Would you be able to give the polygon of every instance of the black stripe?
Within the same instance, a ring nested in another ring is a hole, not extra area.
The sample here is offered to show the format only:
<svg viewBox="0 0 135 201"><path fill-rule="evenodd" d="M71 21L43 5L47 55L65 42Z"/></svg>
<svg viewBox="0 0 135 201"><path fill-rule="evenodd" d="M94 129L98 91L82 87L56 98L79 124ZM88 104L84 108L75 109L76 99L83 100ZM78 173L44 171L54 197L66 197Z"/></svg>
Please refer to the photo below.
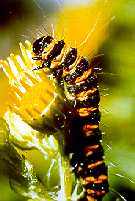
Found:
<svg viewBox="0 0 135 201"><path fill-rule="evenodd" d="M94 150L92 154L88 156L84 156L84 162L86 162L91 163L91 164L96 162L97 161L103 160L104 152L103 148L102 147L100 143L99 146L99 147Z"/></svg>
<svg viewBox="0 0 135 201"><path fill-rule="evenodd" d="M88 175L87 176L99 177L101 175L106 175L107 177L107 167L104 162L103 164L101 164L92 169L88 169L87 167L86 171L86 175L84 176Z"/></svg>
<svg viewBox="0 0 135 201"><path fill-rule="evenodd" d="M108 192L108 186L109 188L108 182L109 181L105 180L101 183L90 183L85 186L86 189L89 189L97 191L103 191Z"/></svg>
<svg viewBox="0 0 135 201"><path fill-rule="evenodd" d="M83 83L79 84L71 85L67 85L67 90L70 92L68 93L77 94L83 91L88 91L86 90L90 89L94 87L97 87L97 83L98 79L97 81L97 76L96 76L93 74L91 74Z"/></svg>
<svg viewBox="0 0 135 201"><path fill-rule="evenodd" d="M88 61L84 58L82 56L82 58L79 63L76 67L76 69L74 73L66 75L64 79L66 82L71 82L72 84L73 80L74 82L76 78L81 76L89 67L89 65Z"/></svg>
<svg viewBox="0 0 135 201"><path fill-rule="evenodd" d="M70 48L70 50L67 54L64 60L60 65L60 67L62 67L64 69L68 68L68 67L74 63L77 57L77 49L75 48Z"/></svg>
<svg viewBox="0 0 135 201"><path fill-rule="evenodd" d="M63 62L59 65L58 64L58 68L52 70L53 72L54 77L59 81L60 80L61 80L63 72L63 68L64 69L68 67L73 64L76 59L77 55L77 49L75 48L71 48L69 52L66 56Z"/></svg>
<svg viewBox="0 0 135 201"><path fill-rule="evenodd" d="M47 59L52 60L58 56L58 54L59 56L64 46L65 42L62 40L60 41L58 41L58 43L54 45L53 49L51 51L47 57Z"/></svg>
<svg viewBox="0 0 135 201"><path fill-rule="evenodd" d="M84 136L83 139L83 143L86 145L92 145L98 143L99 143L99 142L102 138L102 134L99 128L95 128L97 129L94 129L90 136L85 136L83 135L85 134L81 134Z"/></svg>
<svg viewBox="0 0 135 201"><path fill-rule="evenodd" d="M107 166L106 166L104 162L103 164L99 165L92 169L89 168L89 170L86 164L84 165L83 170L79 172L80 173L76 175L83 178L89 177L93 177L97 178L101 175L105 175L108 176L107 172L108 170Z"/></svg>
<svg viewBox="0 0 135 201"><path fill-rule="evenodd" d="M60 67L56 69L52 69L53 73L53 75L58 81L61 80L63 72L63 68L59 66Z"/></svg>
<svg viewBox="0 0 135 201"><path fill-rule="evenodd" d="M89 162L88 158L84 157L84 154L83 156L81 152L80 154L75 153L72 157L72 159L70 161L71 166L74 168L73 171L77 177L81 177L84 178L89 177L93 177L97 178L101 175L107 175L105 176L109 175L107 173L107 167L104 162L102 164L98 165L93 168L88 168L89 163L90 165L90 160ZM78 173L78 168L81 167L82 167L82 171L81 169ZM98 160L97 161L93 160L95 164ZM102 154L101 158L103 156ZM91 163L92 165L92 162Z"/></svg>

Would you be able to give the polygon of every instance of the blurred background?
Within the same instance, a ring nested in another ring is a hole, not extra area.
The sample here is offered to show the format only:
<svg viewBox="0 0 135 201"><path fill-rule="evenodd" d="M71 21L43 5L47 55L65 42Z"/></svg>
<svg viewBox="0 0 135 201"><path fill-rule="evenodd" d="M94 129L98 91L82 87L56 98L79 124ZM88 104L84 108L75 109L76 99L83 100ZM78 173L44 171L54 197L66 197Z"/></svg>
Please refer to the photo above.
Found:
<svg viewBox="0 0 135 201"><path fill-rule="evenodd" d="M127 201L135 201L135 136L134 138L135 129L135 64L135 0L119 0L117 9L114 11L115 19L111 24L109 31L109 36L98 52L105 55L102 58L102 63L103 73L99 73L100 89L102 95L101 100L101 106L102 118L101 127L104 133L103 138L106 158L109 165L109 179L112 190L106 198L105 200L120 200L118 193L114 193L113 191L119 192ZM60 9L65 4L70 5L74 3L78 4L83 2L81 0L76 1L64 0L66 1L46 0L0 0L0 58L5 59L12 51L17 52L18 50L18 43L27 39L32 40L38 36L39 28L43 24L48 30L52 30L48 23L47 19ZM11 189L4 169L4 165L0 160L0 201L20 201L25 199L14 193ZM4 91L5 92L8 86L3 72L1 70L0 75L0 106L3 102L5 97ZM5 140L2 139L5 134L4 129L5 125L2 119L0 121L0 144ZM39 169L42 169L42 162L39 161ZM83 1L87 4L87 0Z"/></svg>

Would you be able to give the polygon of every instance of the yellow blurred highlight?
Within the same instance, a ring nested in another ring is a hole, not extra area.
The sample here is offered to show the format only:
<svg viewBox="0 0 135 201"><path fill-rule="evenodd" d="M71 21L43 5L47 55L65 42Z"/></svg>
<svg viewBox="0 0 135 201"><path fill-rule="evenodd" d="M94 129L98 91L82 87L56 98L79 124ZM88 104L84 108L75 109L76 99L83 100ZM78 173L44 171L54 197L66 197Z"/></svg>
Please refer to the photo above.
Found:
<svg viewBox="0 0 135 201"><path fill-rule="evenodd" d="M3 116L6 111L10 110L20 115L26 122L31 123L34 119L38 119L45 109L53 99L54 97L54 88L52 82L48 79L46 74L41 70L35 72L33 69L36 65L32 58L32 46L30 42L26 41L24 46L21 42L20 44L20 48L22 55L22 56L11 54L10 55L7 59L8 60L0 60L0 65L3 70L5 73L4 79L0 81L2 86L1 91L0 108L1 110L0 115Z"/></svg>
<svg viewBox="0 0 135 201"><path fill-rule="evenodd" d="M0 77L0 117L4 117L3 116L5 112L8 108L7 105L7 101L8 103L10 102L11 104L12 100L10 98L11 86L9 85L7 77L6 77L2 71L0 71L1 76Z"/></svg>
<svg viewBox="0 0 135 201"><path fill-rule="evenodd" d="M88 57L92 57L97 51L100 46L103 42L107 35L107 32L108 26L112 18L113 1L111 0L98 0L96 1L90 1L90 3L86 5L81 5L77 7L65 7L61 13L59 15L58 20L56 25L55 34L56 38L60 39L64 39L66 43L73 47L77 47L79 50L80 54Z"/></svg>

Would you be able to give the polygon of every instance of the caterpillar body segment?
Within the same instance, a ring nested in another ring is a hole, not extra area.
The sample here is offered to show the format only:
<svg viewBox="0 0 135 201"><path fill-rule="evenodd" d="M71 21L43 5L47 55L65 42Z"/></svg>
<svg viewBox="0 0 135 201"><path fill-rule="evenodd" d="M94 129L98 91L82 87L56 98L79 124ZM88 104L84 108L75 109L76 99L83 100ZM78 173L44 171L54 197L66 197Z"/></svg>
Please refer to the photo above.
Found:
<svg viewBox="0 0 135 201"><path fill-rule="evenodd" d="M104 153L103 148L101 142L102 137L101 132L99 128L100 117L99 106L100 97L99 92L97 85L97 77L93 67L85 58L79 55L77 49L69 47L65 44L64 40L58 41L54 39L50 36L45 37L43 36L35 41L33 44L33 59L37 60L37 66L34 70L43 69L43 71L48 70L50 74L57 83L58 86L61 90L64 95L63 98L66 103L67 107L65 110L63 110L65 116L64 129L65 149L64 151L67 156L71 156L70 161L73 171L78 179L79 179L84 190L83 196L79 198L79 201L101 201L103 197L108 191L109 187L108 182L107 171L107 167L104 161Z"/></svg>

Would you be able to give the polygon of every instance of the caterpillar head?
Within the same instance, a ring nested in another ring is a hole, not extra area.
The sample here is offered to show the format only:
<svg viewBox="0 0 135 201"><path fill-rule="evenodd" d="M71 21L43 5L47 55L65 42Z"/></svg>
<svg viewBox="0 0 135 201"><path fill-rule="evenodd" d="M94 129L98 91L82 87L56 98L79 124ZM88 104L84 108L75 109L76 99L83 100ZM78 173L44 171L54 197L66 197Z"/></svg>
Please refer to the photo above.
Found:
<svg viewBox="0 0 135 201"><path fill-rule="evenodd" d="M44 51L44 47L45 49L48 45L49 44L50 44L53 39L51 36L46 36L48 37L42 36L44 37L41 37L34 42L33 45L33 53L38 56L38 55L42 54L42 52Z"/></svg>
<svg viewBox="0 0 135 201"><path fill-rule="evenodd" d="M42 36L33 43L33 55L32 59L35 60L36 60L37 67L32 70L36 70L44 68L48 69L46 68L50 67L51 61L46 59L48 58L47 57L48 51L51 47L51 46L53 39L51 36Z"/></svg>

